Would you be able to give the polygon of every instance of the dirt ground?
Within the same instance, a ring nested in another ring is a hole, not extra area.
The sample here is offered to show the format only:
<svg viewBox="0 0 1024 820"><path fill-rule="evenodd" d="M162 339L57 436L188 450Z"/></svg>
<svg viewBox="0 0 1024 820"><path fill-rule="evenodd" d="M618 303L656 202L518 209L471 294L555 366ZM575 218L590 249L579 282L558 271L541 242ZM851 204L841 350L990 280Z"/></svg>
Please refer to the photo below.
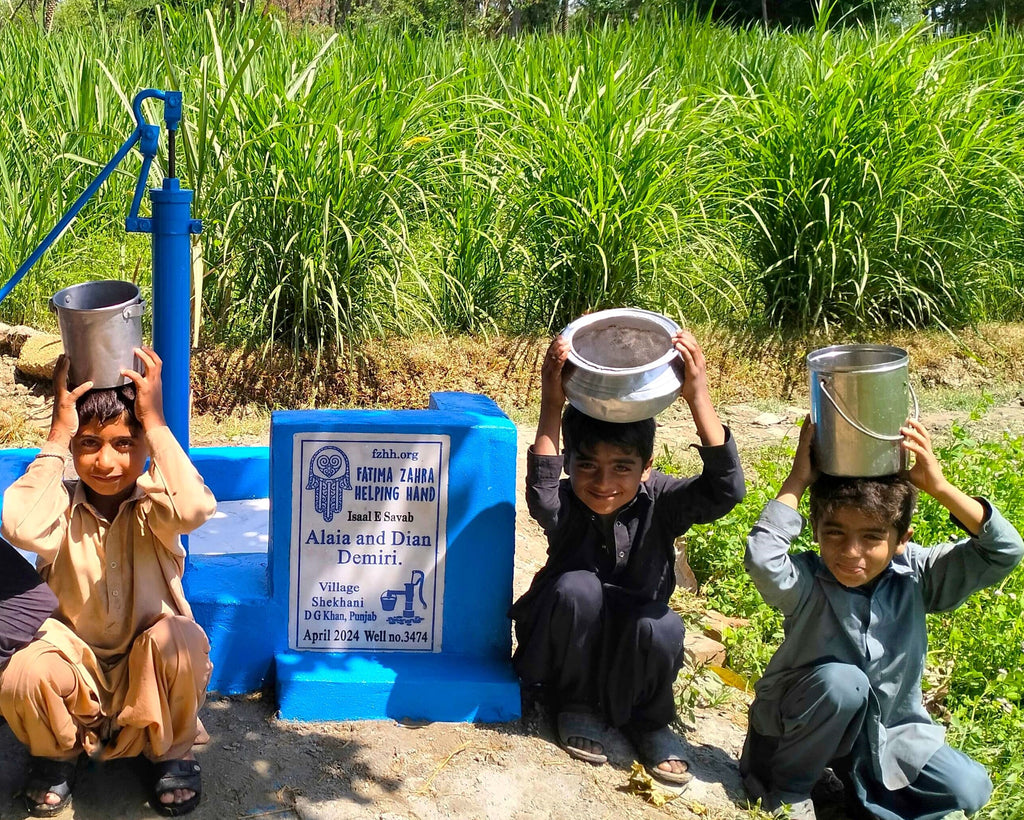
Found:
<svg viewBox="0 0 1024 820"><path fill-rule="evenodd" d="M396 722L300 723L278 720L268 697L210 698L201 715L212 740L196 751L204 771L204 798L195 818L371 818L375 820L469 818L512 820L695 817L717 820L754 816L743 797L736 766L745 727L745 695L704 675L695 718L685 724L683 734L696 778L687 790L660 808L626 791L634 752L623 737L613 738L607 766L595 767L569 759L556 745L549 721L538 705L526 702L522 721L493 725L448 724L404 725ZM949 371L936 370L934 409L924 413L925 422L941 435L952 421L966 419L974 402L949 398L992 391L998 400L972 427L980 437L1024 430L1024 401L1017 381L996 378L973 358L951 358ZM720 408L746 459L762 445L776 443L793 434L806 409L806 394L779 379L774 385L758 384L749 391L758 401L732 401L743 390L721 390L726 399ZM87 819L156 817L146 804L145 771L134 761L100 765L82 761L71 817ZM38 441L49 420L48 386L16 376L10 355L0 356L0 445L25 447ZM232 417L195 418L193 444L265 442L266 413L237 411ZM0 818L23 817L25 812L13 796L25 773L26 755L6 726L0 729ZM518 499L514 588L518 596L544 561L546 542ZM659 417L658 445L680 453L694 437L685 408L674 407ZM528 421L519 427L521 455L534 433ZM832 806L819 816L842 820L842 810ZM521 493L524 459L520 456L518 484ZM750 378L772 379L761 370ZM429 385L430 373L418 374Z"/></svg>

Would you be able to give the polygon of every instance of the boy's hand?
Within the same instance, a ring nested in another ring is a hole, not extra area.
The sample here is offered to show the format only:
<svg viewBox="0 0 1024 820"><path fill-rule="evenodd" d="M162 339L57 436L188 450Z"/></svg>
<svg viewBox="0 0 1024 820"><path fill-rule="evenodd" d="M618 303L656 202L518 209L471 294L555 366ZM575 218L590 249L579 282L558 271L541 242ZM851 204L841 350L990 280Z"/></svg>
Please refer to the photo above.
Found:
<svg viewBox="0 0 1024 820"><path fill-rule="evenodd" d="M705 356L701 347L691 332L686 330L681 330L673 336L673 346L679 354L684 366L680 395L688 404L703 446L719 446L725 442L725 430L712 404L708 387Z"/></svg>
<svg viewBox="0 0 1024 820"><path fill-rule="evenodd" d="M56 363L53 378L54 402L50 429L47 440L70 446L71 440L78 431L79 419L76 404L77 400L92 388L94 381L86 381L70 392L67 387L67 379L70 367L70 358L65 354L61 354Z"/></svg>
<svg viewBox="0 0 1024 820"><path fill-rule="evenodd" d="M570 345L561 335L557 335L552 341L545 355L541 370L541 398L542 406L557 406L560 413L566 400L562 382L563 368L570 351Z"/></svg>
<svg viewBox="0 0 1024 820"><path fill-rule="evenodd" d="M706 371L706 360L702 349L696 339L690 331L681 330L673 336L673 346L679 354L683 362L685 370L680 395L691 406L701 395L709 395Z"/></svg>
<svg viewBox="0 0 1024 820"><path fill-rule="evenodd" d="M136 388L135 415L144 432L165 425L162 401L162 382L161 377L162 361L155 351L148 347L134 348L135 355L142 361L145 371L144 375L130 369L122 369L121 374L131 380Z"/></svg>
<svg viewBox="0 0 1024 820"><path fill-rule="evenodd" d="M570 344L559 334L552 341L545 355L541 370L541 405L537 431L534 444L534 452L539 455L557 455L559 451L561 416L566 399L562 384L563 368L569 354Z"/></svg>
<svg viewBox="0 0 1024 820"><path fill-rule="evenodd" d="M971 534L978 535L988 515L985 506L978 500L968 495L950 483L944 475L932 447L931 440L926 428L917 421L909 421L901 430L903 437L902 447L914 455L914 464L905 474L914 486L931 496L946 508Z"/></svg>
<svg viewBox="0 0 1024 820"><path fill-rule="evenodd" d="M920 422L911 420L900 431L903 436L901 447L914 455L914 462L906 474L911 483L920 490L934 497L948 484L933 450L929 433Z"/></svg>
<svg viewBox="0 0 1024 820"><path fill-rule="evenodd" d="M815 427L808 414L805 418L801 427L798 444L791 470L779 491L777 499L794 509L798 509L800 500L807 489L818 477L818 471L814 465L812 455L812 445Z"/></svg>

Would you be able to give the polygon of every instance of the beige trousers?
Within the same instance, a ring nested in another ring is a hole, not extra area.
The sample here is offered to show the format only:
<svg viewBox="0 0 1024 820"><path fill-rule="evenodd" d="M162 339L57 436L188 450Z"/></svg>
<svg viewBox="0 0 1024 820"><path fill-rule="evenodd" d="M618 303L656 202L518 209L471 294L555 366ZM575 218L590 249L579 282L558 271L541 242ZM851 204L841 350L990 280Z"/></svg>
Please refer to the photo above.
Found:
<svg viewBox="0 0 1024 820"><path fill-rule="evenodd" d="M204 732L198 719L212 669L209 657L210 647L205 633L191 618L168 615L137 636L129 652L123 697L114 696L114 702L122 704L117 714L102 714L100 693L85 668L70 661L60 650L43 640L37 640L15 653L0 677L0 710L14 733L33 756L70 760L83 751L102 760L143 755L154 761L182 758Z"/></svg>

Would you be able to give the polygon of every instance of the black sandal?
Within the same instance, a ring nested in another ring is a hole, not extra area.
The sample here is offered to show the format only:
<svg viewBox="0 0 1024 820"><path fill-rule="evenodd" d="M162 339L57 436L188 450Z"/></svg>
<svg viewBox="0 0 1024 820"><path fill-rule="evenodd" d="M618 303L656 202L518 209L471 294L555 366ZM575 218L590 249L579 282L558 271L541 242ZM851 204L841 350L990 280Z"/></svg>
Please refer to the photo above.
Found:
<svg viewBox="0 0 1024 820"><path fill-rule="evenodd" d="M53 817L71 806L73 789L77 770L77 759L58 761L43 757L32 756L30 760L29 772L21 793L30 816L45 818ZM57 804L50 804L36 801L29 796L29 792L51 792L60 798Z"/></svg>
<svg viewBox="0 0 1024 820"><path fill-rule="evenodd" d="M151 807L162 816L175 817L189 813L194 810L200 801L202 789L200 764L196 760L175 759L165 761L153 762L153 783L150 801ZM162 803L159 796L178 789L186 789L194 792L193 797L178 803Z"/></svg>

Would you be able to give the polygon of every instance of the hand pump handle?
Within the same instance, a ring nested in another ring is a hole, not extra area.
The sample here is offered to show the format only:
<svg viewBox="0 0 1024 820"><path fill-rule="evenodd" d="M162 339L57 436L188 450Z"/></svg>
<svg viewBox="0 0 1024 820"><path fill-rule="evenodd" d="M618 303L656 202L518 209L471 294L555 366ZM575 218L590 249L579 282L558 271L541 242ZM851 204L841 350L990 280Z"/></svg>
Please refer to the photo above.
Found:
<svg viewBox="0 0 1024 820"><path fill-rule="evenodd" d="M141 106L145 99L154 97L164 101L164 117L169 133L177 130L181 116L181 93L149 89L144 89L137 94L132 103L136 126L132 133L115 154L13 275L0 289L0 302L2 302L47 250L67 229L83 207L124 159L135 144L141 142L140 149L143 154L143 164L128 220L136 219L152 159L157 153L160 127L147 123Z"/></svg>

